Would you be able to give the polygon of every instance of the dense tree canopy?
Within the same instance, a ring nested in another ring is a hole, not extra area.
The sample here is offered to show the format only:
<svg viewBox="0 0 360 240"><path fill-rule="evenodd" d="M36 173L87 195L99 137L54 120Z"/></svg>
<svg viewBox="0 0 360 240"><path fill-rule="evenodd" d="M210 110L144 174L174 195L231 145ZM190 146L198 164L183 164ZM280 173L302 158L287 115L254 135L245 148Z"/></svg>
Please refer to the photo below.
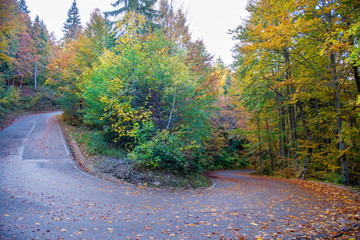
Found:
<svg viewBox="0 0 360 240"><path fill-rule="evenodd" d="M0 0L0 118L13 107L19 105L21 88L45 84L56 92L66 120L72 124L84 126L109 146L126 151L128 160L136 163L140 167L170 171L183 174L197 172L203 169L230 168L247 166L249 162L258 168L258 173L304 178L313 178L347 184L359 184L360 158L359 98L360 88L359 65L359 28L360 4L354 0L339 1L263 0L249 1L247 8L250 14L238 28L232 31L235 41L233 70L226 66L220 59L215 62L202 41L192 39L185 13L180 9L174 9L173 1L161 0L157 6L157 0L118 0L112 4L115 10L104 14L97 8L90 14L90 21L82 28L76 0L72 4L63 28L64 38L58 43L49 33L40 18L30 19L25 0ZM116 16L114 24L105 16Z"/></svg>
<svg viewBox="0 0 360 240"><path fill-rule="evenodd" d="M21 99L21 90L25 84L33 89L37 83L40 85L44 84L46 77L46 66L51 52L52 46L51 38L43 22L37 16L33 22L29 17L29 12L25 0L19 1L12 0L8 1L0 1L0 93L0 122L7 115L18 108L26 108L36 102L41 97L37 96L33 99Z"/></svg>
<svg viewBox="0 0 360 240"><path fill-rule="evenodd" d="M359 14L359 6L353 1L297 1L255 1L248 5L251 16L236 31L235 35L239 42L235 50L237 57L237 82L243 104L251 114L253 125L248 127L253 132L259 156L260 172L269 171L276 171L278 163L281 168L294 168L293 173L302 178L311 176L326 178L338 178L346 184L355 183L359 178L359 135L358 120L359 109L356 103L358 92L356 82L358 69L354 68L354 59L349 61L349 56L353 56L358 39L351 35L345 33L356 27L356 18ZM271 164L267 166L266 158L270 159Z"/></svg>

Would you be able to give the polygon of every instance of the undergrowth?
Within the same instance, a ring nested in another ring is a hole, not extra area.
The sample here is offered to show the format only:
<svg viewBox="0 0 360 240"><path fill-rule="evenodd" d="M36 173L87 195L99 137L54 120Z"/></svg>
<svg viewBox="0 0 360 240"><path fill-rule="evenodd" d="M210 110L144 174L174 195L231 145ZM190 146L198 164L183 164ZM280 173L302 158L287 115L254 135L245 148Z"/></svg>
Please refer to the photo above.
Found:
<svg viewBox="0 0 360 240"><path fill-rule="evenodd" d="M190 189L203 188L210 185L210 180L202 173L198 173L186 174L166 171L158 169L150 169L139 165L137 161L133 160L129 157L127 152L105 141L100 131L90 130L83 126L74 126L66 124L63 120L61 124L64 134L74 139L81 150L82 154L86 157L88 163L95 167L98 172L110 175L120 180L137 185L142 186L172 189Z"/></svg>

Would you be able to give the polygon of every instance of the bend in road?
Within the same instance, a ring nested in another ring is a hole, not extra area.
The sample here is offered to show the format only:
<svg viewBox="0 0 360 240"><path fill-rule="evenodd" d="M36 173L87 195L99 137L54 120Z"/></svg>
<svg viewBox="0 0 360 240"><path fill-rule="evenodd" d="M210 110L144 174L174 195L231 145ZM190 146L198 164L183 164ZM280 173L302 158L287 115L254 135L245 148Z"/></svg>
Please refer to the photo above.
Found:
<svg viewBox="0 0 360 240"><path fill-rule="evenodd" d="M245 238L252 239L259 236L265 239L271 239L275 237L285 238L307 236L320 236L327 233L317 220L322 213L331 210L333 203L326 200L327 195L316 195L312 192L291 183L239 174L234 171L220 172L214 173L216 185L213 189L181 192L151 189L125 184L110 182L88 175L78 167L73 160L58 125L56 117L60 112L29 116L0 131L0 176L1 180L0 205L0 239L210 239L234 239ZM338 228L344 218L338 220L329 219L321 221L326 225L326 229Z"/></svg>

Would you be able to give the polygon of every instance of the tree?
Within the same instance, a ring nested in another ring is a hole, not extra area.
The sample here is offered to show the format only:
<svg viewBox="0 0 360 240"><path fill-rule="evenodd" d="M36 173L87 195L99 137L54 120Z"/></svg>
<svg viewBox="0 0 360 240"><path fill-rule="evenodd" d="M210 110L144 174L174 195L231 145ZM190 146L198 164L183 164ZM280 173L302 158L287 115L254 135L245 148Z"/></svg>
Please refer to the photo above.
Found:
<svg viewBox="0 0 360 240"><path fill-rule="evenodd" d="M118 146L127 148L131 152L131 157L143 166L182 172L198 171L199 162L200 146L210 131L208 123L211 101L211 96L205 94L200 88L201 81L198 81L196 74L191 74L190 67L186 64L187 54L172 41L160 30L145 32L141 31L147 23L146 17L134 12L129 12L116 26L124 32L117 40L114 49L106 50L97 63L82 76L82 82L78 85L81 90L81 95L84 100L85 110L84 121L90 126L103 131L107 140Z"/></svg>
<svg viewBox="0 0 360 240"><path fill-rule="evenodd" d="M110 48L114 45L115 41L113 33L111 32L111 28L110 24L103 16L99 9L95 9L90 16L90 22L86 26L84 33L85 38L88 39L88 45L89 51L96 56L93 56L97 59L102 55L106 48ZM92 57L89 61L96 61Z"/></svg>
<svg viewBox="0 0 360 240"><path fill-rule="evenodd" d="M74 0L72 4L72 5L68 11L68 17L65 23L64 24L63 30L64 34L64 38L67 39L72 40L76 38L81 31L82 30L80 17L79 12L77 5L76 0Z"/></svg>
<svg viewBox="0 0 360 240"><path fill-rule="evenodd" d="M3 71L6 68L5 65L10 66L13 60L13 55L11 51L11 46L12 42L15 38L16 34L20 31L19 26L20 26L18 17L16 19L17 11L17 5L15 0L8 1L6 0L1 0L0 3L0 64ZM1 72L1 74L5 74L2 70Z"/></svg>
<svg viewBox="0 0 360 240"><path fill-rule="evenodd" d="M168 0L160 0L160 7L158 19L157 21L167 36L170 40L176 42L180 47L185 48L190 44L191 35L189 31L189 27L187 22L186 17L182 10L180 9L175 12L171 1L170 5Z"/></svg>
<svg viewBox="0 0 360 240"><path fill-rule="evenodd" d="M354 171L349 178L347 155L351 156L352 167L358 168L358 163L354 158L359 147L358 142L355 137L358 133L357 121L355 117L359 111L354 105L357 93L355 81L351 81L349 77L353 68L353 62L346 61L347 56L351 56L350 52L354 43L353 35L346 33L357 27L352 14L356 15L358 7L353 7L350 1L254 1L249 4L248 9L251 13L251 17L241 26L236 30L236 38L240 41L236 48L238 81L239 90L236 92L241 96L242 102L253 117L255 124L251 127L253 135L259 134L258 140L253 140L259 144L272 135L272 139L278 139L277 150L282 166L291 160L295 175L303 178L316 172L330 171L335 175L341 173L345 185L357 176ZM257 153L264 157L263 150ZM273 124L267 120L273 118ZM269 158L273 159L271 155L269 148ZM273 137L274 131L278 137Z"/></svg>
<svg viewBox="0 0 360 240"><path fill-rule="evenodd" d="M29 14L30 12L28 9L27 5L25 0L20 0L18 3L20 11L23 13Z"/></svg>
<svg viewBox="0 0 360 240"><path fill-rule="evenodd" d="M31 33L30 34L32 39L33 39L35 50L35 62L36 66L33 66L34 70L36 67L36 76L34 76L34 77L38 83L39 84L44 84L46 79L46 67L49 61L49 57L51 52L52 46L51 38L45 25L40 19L37 15L32 25Z"/></svg>
<svg viewBox="0 0 360 240"><path fill-rule="evenodd" d="M35 63L36 58L35 53L34 44L29 34L25 32L25 33L21 34L19 40L19 45L18 50L15 57L16 57L15 65L16 69L16 74L20 79L20 88L21 90L23 84L24 78L29 78L30 75L31 77L31 71L34 61Z"/></svg>
<svg viewBox="0 0 360 240"><path fill-rule="evenodd" d="M105 13L105 16L111 16L115 17L123 15L131 11L138 13L146 17L146 18L150 23L156 15L157 11L154 8L155 3L156 5L157 0L115 0L117 1L112 4L113 7L118 7L118 9L111 11Z"/></svg>

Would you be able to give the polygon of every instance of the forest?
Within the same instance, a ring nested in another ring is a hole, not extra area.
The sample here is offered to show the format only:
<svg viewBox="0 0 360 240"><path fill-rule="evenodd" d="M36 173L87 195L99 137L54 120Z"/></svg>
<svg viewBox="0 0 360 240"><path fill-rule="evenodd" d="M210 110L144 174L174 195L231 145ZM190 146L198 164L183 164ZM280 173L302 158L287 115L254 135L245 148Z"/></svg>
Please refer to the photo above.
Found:
<svg viewBox="0 0 360 240"><path fill-rule="evenodd" d="M207 50L203 41L192 38L185 10L175 8L170 0L118 0L113 3L114 11L102 13L98 8L92 12L88 23L82 25L76 0L70 6L63 29L64 37L58 41L38 16L32 21L25 0L0 0L0 121L4 121L7 115L20 109L59 108L64 112L63 119L69 124L90 130L93 153L104 154L104 148L112 148L122 152L141 169L166 171L181 175L199 174L209 170L251 168L261 175L317 180L348 185L360 185L360 79L359 75L360 57L360 3L355 0L249 0L247 6L249 16L238 23L238 28L229 30L234 42L232 65L226 66L221 59L215 59Z"/></svg>

